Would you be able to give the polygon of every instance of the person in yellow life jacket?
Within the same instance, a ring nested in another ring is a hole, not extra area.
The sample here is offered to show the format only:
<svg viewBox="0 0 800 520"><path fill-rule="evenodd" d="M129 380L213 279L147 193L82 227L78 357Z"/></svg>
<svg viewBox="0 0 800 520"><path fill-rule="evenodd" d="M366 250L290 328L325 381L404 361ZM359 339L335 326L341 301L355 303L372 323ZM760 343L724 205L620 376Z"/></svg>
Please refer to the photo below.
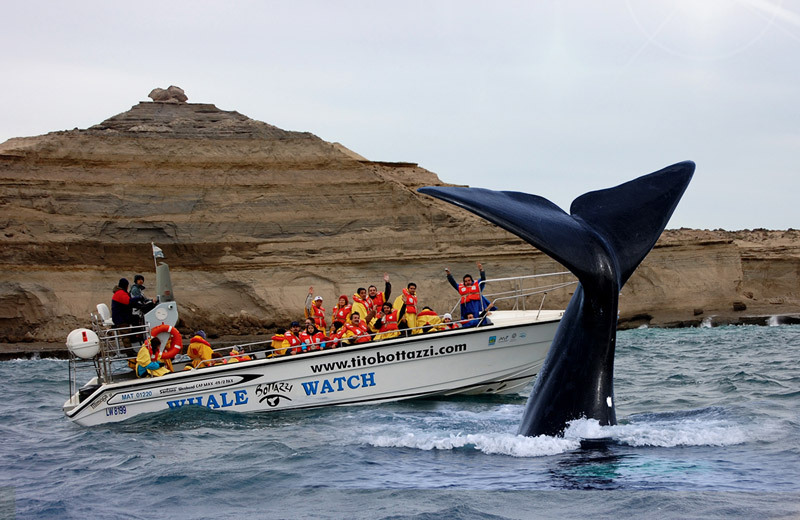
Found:
<svg viewBox="0 0 800 520"><path fill-rule="evenodd" d="M309 290L306 300L304 311L305 318L309 319L313 319L315 325L318 329L323 331L327 330L327 326L325 316L325 310L322 306L323 298L320 296L313 297L313 285Z"/></svg>
<svg viewBox="0 0 800 520"><path fill-rule="evenodd" d="M438 331L439 330L444 330L444 328L440 326L441 320L437 313L427 306L426 306L417 314L416 323L417 328L413 330L412 334L418 334Z"/></svg>
<svg viewBox="0 0 800 520"><path fill-rule="evenodd" d="M349 303L348 299L345 295L341 295L336 306L332 310L331 327L331 331L334 331L334 326L338 323L341 327L348 322L353 307Z"/></svg>
<svg viewBox="0 0 800 520"><path fill-rule="evenodd" d="M366 321L362 320L359 313L353 312L350 318L350 322L344 325L345 332L342 336L342 342L349 344L359 344L371 341Z"/></svg>
<svg viewBox="0 0 800 520"><path fill-rule="evenodd" d="M375 311L372 310L374 306L373 302L369 297L366 289L362 287L358 289L356 293L353 296L352 313L358 313L362 321L369 323L375 315Z"/></svg>
<svg viewBox="0 0 800 520"><path fill-rule="evenodd" d="M373 330L378 332L373 339L379 341L396 337L401 335L398 325L399 311L393 308L390 303L386 302L382 306L381 310L372 321L371 326Z"/></svg>
<svg viewBox="0 0 800 520"><path fill-rule="evenodd" d="M383 292L378 292L376 285L369 285L367 292L368 299L371 301L371 307L367 311L374 311L376 314L381 311L383 304L390 301L389 299L391 295L391 284L389 281L389 277L388 273L384 273L383 276L385 287Z"/></svg>
<svg viewBox="0 0 800 520"><path fill-rule="evenodd" d="M234 346L230 352L228 357L223 361L224 364L228 364L243 361L248 361L252 359L249 355L244 354L244 349L239 346Z"/></svg>
<svg viewBox="0 0 800 520"><path fill-rule="evenodd" d="M286 351L283 346L285 339L285 332L286 332L284 328L278 328L275 335L271 336L271 347L272 351L267 357L275 357L284 355Z"/></svg>
<svg viewBox="0 0 800 520"><path fill-rule="evenodd" d="M206 333L202 330L198 330L190 340L187 350L187 354L191 361L184 368L184 370L189 370L193 368L212 366L213 363L210 361L215 354L206 338Z"/></svg>
<svg viewBox="0 0 800 520"><path fill-rule="evenodd" d="M136 376L140 378L145 377L159 377L171 372L159 362L161 341L157 337L153 337L146 340L138 352L136 359L136 365L135 370Z"/></svg>
<svg viewBox="0 0 800 520"><path fill-rule="evenodd" d="M299 337L300 330L300 326L299 322L295 321L290 324L290 329L284 333L284 341L283 346L284 352L288 351L288 354L295 355L302 352L301 341Z"/></svg>
<svg viewBox="0 0 800 520"><path fill-rule="evenodd" d="M405 322L406 328L413 329L416 325L418 298L416 291L417 287L415 283L412 282L407 285L407 288L402 290L402 294L395 299L393 306L402 317L401 322Z"/></svg>

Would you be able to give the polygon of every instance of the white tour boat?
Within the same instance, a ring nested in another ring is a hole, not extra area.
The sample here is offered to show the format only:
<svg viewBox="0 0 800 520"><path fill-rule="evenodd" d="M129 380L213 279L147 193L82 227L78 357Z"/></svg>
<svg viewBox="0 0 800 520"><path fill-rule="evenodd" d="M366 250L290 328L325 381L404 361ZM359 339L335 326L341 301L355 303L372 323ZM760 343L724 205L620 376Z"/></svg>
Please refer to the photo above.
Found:
<svg viewBox="0 0 800 520"><path fill-rule="evenodd" d="M506 285L514 288L501 294L484 294L494 303L505 299L512 310L493 311L476 327L430 332L298 354L272 357L271 341L242 345L250 361L223 363L232 346L217 349L224 355L213 365L184 371L188 359L173 361L173 372L160 377L137 378L128 366L131 351L124 348L122 339L127 337L133 340L133 348L156 327L177 325L178 307L172 296L168 265L162 262L157 268L159 304L144 316L145 326L113 329L106 304L98 304L98 313L92 315L92 328L72 330L67 340L70 357L70 397L62 406L67 419L86 426L120 421L146 413L180 409L187 406L242 412L261 412L376 403L433 396L517 393L533 379L541 367L564 311L542 309L546 292L577 282L564 280L568 272L509 279L486 280L494 286ZM541 303L533 310L525 309L526 297L541 296ZM549 285L541 285L546 276L557 276L558 281ZM95 375L80 388L77 379ZM537 283L538 287L522 289L526 282ZM167 331L161 343L166 346Z"/></svg>

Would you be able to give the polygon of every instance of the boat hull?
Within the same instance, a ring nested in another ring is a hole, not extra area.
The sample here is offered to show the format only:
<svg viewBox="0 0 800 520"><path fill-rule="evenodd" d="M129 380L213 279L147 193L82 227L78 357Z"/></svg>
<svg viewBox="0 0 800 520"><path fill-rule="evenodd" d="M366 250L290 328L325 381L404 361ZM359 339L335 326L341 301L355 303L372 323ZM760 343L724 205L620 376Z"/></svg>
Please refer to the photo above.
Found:
<svg viewBox="0 0 800 520"><path fill-rule="evenodd" d="M440 395L517 393L536 375L545 358L559 321L555 319L524 324L484 327L435 333L272 359L261 359L169 374L163 377L124 381L103 385L80 401L77 392L63 405L66 416L75 423L86 426L122 421L142 414L193 406L237 412L266 412L340 405L356 405Z"/></svg>

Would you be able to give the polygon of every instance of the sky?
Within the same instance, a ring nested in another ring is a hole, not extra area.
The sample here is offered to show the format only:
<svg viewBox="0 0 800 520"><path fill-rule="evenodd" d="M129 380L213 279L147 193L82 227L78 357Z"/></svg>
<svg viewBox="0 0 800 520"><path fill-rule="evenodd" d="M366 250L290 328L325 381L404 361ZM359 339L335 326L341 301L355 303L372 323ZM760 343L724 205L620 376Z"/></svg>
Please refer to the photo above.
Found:
<svg viewBox="0 0 800 520"><path fill-rule="evenodd" d="M156 87L181 86L192 102L209 103L288 130L308 131L328 141L339 142L370 160L416 162L446 182L500 190L522 191L544 196L568 211L571 201L584 192L611 187L685 159L697 162L697 173L667 227L706 229L800 228L800 0L690 0L388 1L205 1L135 2L26 0L5 3L0 23L0 140L90 126L131 108Z"/></svg>

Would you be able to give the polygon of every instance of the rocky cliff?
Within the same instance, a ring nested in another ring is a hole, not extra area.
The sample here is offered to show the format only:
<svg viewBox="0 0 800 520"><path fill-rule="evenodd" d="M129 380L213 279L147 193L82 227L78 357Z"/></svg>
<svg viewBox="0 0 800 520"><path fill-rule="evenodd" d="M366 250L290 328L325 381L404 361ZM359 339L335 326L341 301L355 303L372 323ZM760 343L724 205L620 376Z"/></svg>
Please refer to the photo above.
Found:
<svg viewBox="0 0 800 520"><path fill-rule="evenodd" d="M329 143L309 133L289 131L210 105L172 101L144 102L91 128L10 140L0 145L0 219L3 229L0 256L0 342L61 340L74 327L85 325L97 302L108 302L117 279L141 273L152 282L151 241L165 251L186 328L202 327L213 334L261 333L300 317L308 287L313 285L329 310L340 293L350 295L360 286L381 285L382 273L389 272L396 295L411 280L418 284L422 302L443 313L455 304L455 292L446 284L443 269L477 274L473 263L482 260L491 278L562 270L556 263L510 234L462 210L416 193L417 186L442 184L436 175L412 163L371 162L337 143ZM670 230L623 289L621 300L621 326L691 324L715 314L718 320L736 320L743 316L800 313L800 233L794 230L741 232ZM570 291L549 294L546 307L564 306ZM538 298L525 304L538 307Z"/></svg>

